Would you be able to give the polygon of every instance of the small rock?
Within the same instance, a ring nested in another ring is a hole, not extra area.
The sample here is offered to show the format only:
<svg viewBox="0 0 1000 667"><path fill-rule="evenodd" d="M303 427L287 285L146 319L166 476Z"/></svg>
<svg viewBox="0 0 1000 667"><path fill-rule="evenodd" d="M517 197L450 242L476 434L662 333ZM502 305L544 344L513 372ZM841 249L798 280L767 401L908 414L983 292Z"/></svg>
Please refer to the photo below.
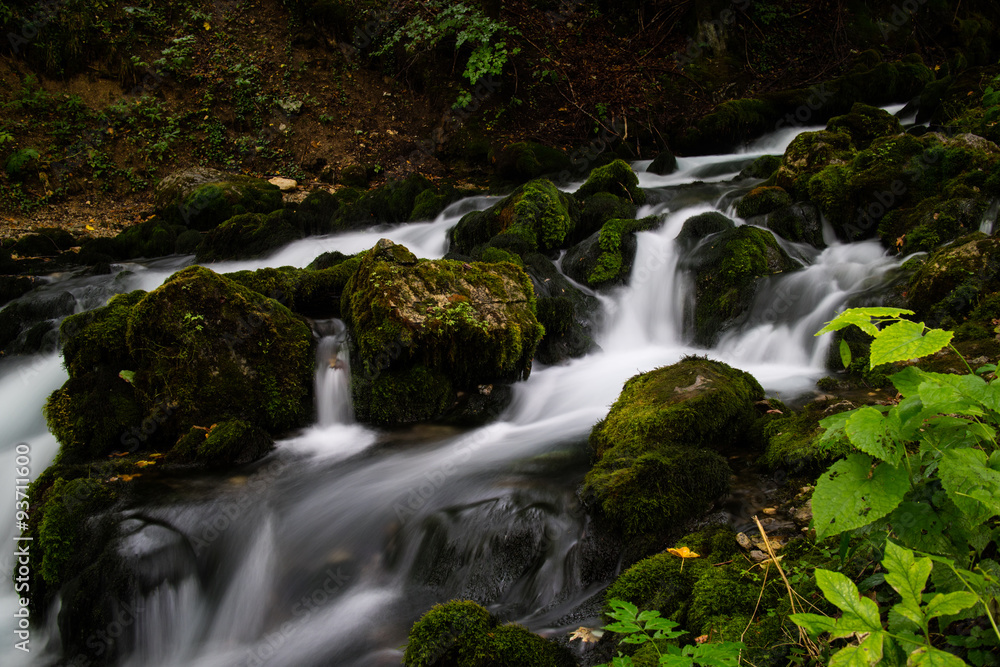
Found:
<svg viewBox="0 0 1000 667"><path fill-rule="evenodd" d="M770 559L770 557L762 551L754 549L750 551L750 557L757 562L762 562Z"/></svg>
<svg viewBox="0 0 1000 667"><path fill-rule="evenodd" d="M283 193L294 189L298 186L296 180L279 177L275 177L268 180L269 183L278 187Z"/></svg>
<svg viewBox="0 0 1000 667"><path fill-rule="evenodd" d="M737 542L740 546L745 549L749 549L753 546L751 540L745 533L741 532L736 535Z"/></svg>
<svg viewBox="0 0 1000 667"><path fill-rule="evenodd" d="M769 515L773 515L777 513L777 509L772 507L762 509L763 513Z"/></svg>

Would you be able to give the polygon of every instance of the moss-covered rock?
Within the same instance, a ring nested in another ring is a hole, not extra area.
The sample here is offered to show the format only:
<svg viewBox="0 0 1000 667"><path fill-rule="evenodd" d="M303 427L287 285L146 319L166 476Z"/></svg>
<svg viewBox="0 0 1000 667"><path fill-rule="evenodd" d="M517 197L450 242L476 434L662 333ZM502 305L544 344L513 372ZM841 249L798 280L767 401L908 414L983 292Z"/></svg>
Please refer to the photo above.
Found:
<svg viewBox="0 0 1000 667"><path fill-rule="evenodd" d="M182 226L170 224L164 218L154 218L124 229L113 240L113 244L109 249L115 259L154 258L173 254L176 250L177 241L179 232L188 231ZM100 239L96 239L84 245L84 249L92 249Z"/></svg>
<svg viewBox="0 0 1000 667"><path fill-rule="evenodd" d="M410 631L402 663L410 667L429 667L433 665L452 665L456 667L514 667L530 665L534 667L572 667L577 663L567 649L532 633L522 626L511 624L503 625L480 605L468 600L453 600L447 603L435 605L416 622Z"/></svg>
<svg viewBox="0 0 1000 667"><path fill-rule="evenodd" d="M571 243L577 243L588 237L599 230L609 219L633 219L638 207L630 201L606 192L599 192L579 202L579 217L574 230L569 239Z"/></svg>
<svg viewBox="0 0 1000 667"><path fill-rule="evenodd" d="M771 155L764 155L754 160L752 164L745 168L740 172L740 176L747 178L767 179L774 175L777 170L781 166L782 160L781 156Z"/></svg>
<svg viewBox="0 0 1000 667"><path fill-rule="evenodd" d="M646 195L638 185L638 178L629 165L623 160L617 159L606 165L594 168L589 175L586 181L573 195L579 202L599 192L604 192L618 196L639 206L645 202Z"/></svg>
<svg viewBox="0 0 1000 667"><path fill-rule="evenodd" d="M848 453L848 445L841 443L819 444L819 440L825 430L819 426L819 420L850 408L850 404L838 399L823 399L811 402L796 411L781 405L780 413L765 414L757 423L765 448L760 460L769 469L782 471L787 475L818 474L839 458Z"/></svg>
<svg viewBox="0 0 1000 667"><path fill-rule="evenodd" d="M575 204L571 197L561 192L547 179L538 179L524 185L486 211L470 213L463 217L452 231L452 251L471 256L475 256L476 248L488 244L507 249L517 254L539 251L548 251L561 247L574 228L575 214Z"/></svg>
<svg viewBox="0 0 1000 667"><path fill-rule="evenodd" d="M429 180L417 173L402 180L391 180L379 187L364 193L353 202L343 200L343 204L333 215L333 225L336 230L358 229L378 224L405 222L411 220L417 198L424 191L433 190L433 186ZM338 191L335 196L345 197Z"/></svg>
<svg viewBox="0 0 1000 667"><path fill-rule="evenodd" d="M950 241L978 230L989 205L989 201L972 191L973 198L956 198L930 197L911 208L891 210L884 218L878 228L879 236L884 239L887 245L894 243L897 251L905 255L917 252L930 252Z"/></svg>
<svg viewBox="0 0 1000 667"><path fill-rule="evenodd" d="M567 359L580 357L592 351L597 346L593 339L596 319L601 309L599 300L580 291L558 270L553 262L539 253L525 255L523 265L531 280L536 296L538 319L545 329L545 334L536 351L536 359L545 364L555 364Z"/></svg>
<svg viewBox="0 0 1000 667"><path fill-rule="evenodd" d="M736 205L736 214L742 218L748 218L769 213L783 207L789 206L793 203L791 197L782 187L772 186L762 186L752 190L741 198Z"/></svg>
<svg viewBox="0 0 1000 667"><path fill-rule="evenodd" d="M677 170L677 160L673 153L668 150L662 152L652 161L647 169L648 172L659 175L667 175L671 174Z"/></svg>
<svg viewBox="0 0 1000 667"><path fill-rule="evenodd" d="M382 424L407 423L415 420L401 408L396 416L393 401L401 405L407 400L401 395L383 405L381 400L412 389L414 381L430 397L442 396L450 391L475 391L488 384L513 382L529 375L533 353L544 332L536 317L534 293L530 281L521 268L511 263L471 264L453 260L419 261L405 248L384 239L364 255L344 291L341 312L353 330L357 361L353 366L355 407L360 419Z"/></svg>
<svg viewBox="0 0 1000 667"><path fill-rule="evenodd" d="M563 271L577 282L596 288L604 288L625 283L630 275L633 261L637 250L636 233L654 228L658 222L654 216L640 220L630 219L612 219L607 221L599 231L567 251L561 263Z"/></svg>
<svg viewBox="0 0 1000 667"><path fill-rule="evenodd" d="M852 144L850 135L846 132L823 131L800 133L789 145L785 152L780 166L775 174L775 183L793 195L797 199L805 199L808 195L808 184L811 177L827 166L847 164L857 152Z"/></svg>
<svg viewBox="0 0 1000 667"><path fill-rule="evenodd" d="M66 463L98 460L117 450L167 450L194 426L209 426L236 418L275 436L305 423L312 412L309 397L312 384L312 336L308 327L278 303L201 267L191 267L172 276L163 286L147 294L139 291L113 298L107 306L68 318L62 326L63 346L69 380L50 397L45 408L49 426L61 444L60 460ZM213 459L214 463L245 461L262 455L259 439L247 438L239 441L247 448L240 454L232 442Z"/></svg>
<svg viewBox="0 0 1000 667"><path fill-rule="evenodd" d="M235 215L247 213L268 213L282 207L282 197L279 188L261 179L240 175L226 174L217 170L200 167L195 167L176 172L162 179L155 190L156 212L169 223L182 225L205 232Z"/></svg>
<svg viewBox="0 0 1000 667"><path fill-rule="evenodd" d="M205 430L192 428L186 437L181 440L175 452L178 458L196 461L212 467L228 467L248 463L263 457L273 446L273 440L268 433L255 425L241 420L228 420L214 425Z"/></svg>
<svg viewBox="0 0 1000 667"><path fill-rule="evenodd" d="M859 102L854 104L848 114L832 118L827 125L827 130L833 132L846 132L851 138L852 142L857 149L863 150L869 147L874 139L899 134L903 132L902 126L896 118L883 109L870 106Z"/></svg>
<svg viewBox="0 0 1000 667"><path fill-rule="evenodd" d="M280 304L202 267L191 267L178 272L136 304L130 316L127 335L128 351L136 363L135 388L147 397L157 397L178 406L171 418L181 433L193 425L208 425L237 417L275 434L302 425L310 415L309 395L312 382L312 339L310 329Z"/></svg>
<svg viewBox="0 0 1000 667"><path fill-rule="evenodd" d="M75 238L67 231L57 228L38 228L31 233L20 237L11 247L14 252L23 257L42 257L53 256L68 250L77 244Z"/></svg>
<svg viewBox="0 0 1000 667"><path fill-rule="evenodd" d="M196 259L200 262L255 258L303 237L302 233L295 215L291 210L281 209L266 215L255 213L243 214L232 217L207 233L197 251Z"/></svg>
<svg viewBox="0 0 1000 667"><path fill-rule="evenodd" d="M992 331L992 320L997 314L996 295L1000 290L1000 239L975 233L939 250L928 257L910 279L906 290L908 306L916 312L915 318L935 326L953 327L965 321L979 322Z"/></svg>
<svg viewBox="0 0 1000 667"><path fill-rule="evenodd" d="M766 215L764 226L779 236L790 241L808 243L817 248L824 248L826 244L823 235L822 222L818 210L814 205L807 203L800 203L782 207Z"/></svg>
<svg viewBox="0 0 1000 667"><path fill-rule="evenodd" d="M342 256L337 260L324 261L324 268L314 268L300 269L292 267L269 268L236 272L226 275L229 279L277 301L291 310L307 317L322 319L340 317L340 303L346 284L360 263L360 256Z"/></svg>
<svg viewBox="0 0 1000 667"><path fill-rule="evenodd" d="M695 273L695 297L694 318L695 340L700 345L710 346L720 334L745 313L751 304L758 280L762 277L794 269L796 265L778 244L771 233L755 227L741 226L718 234L697 248L688 260Z"/></svg>
<svg viewBox="0 0 1000 667"><path fill-rule="evenodd" d="M504 148L494 157L496 173L504 180L515 183L523 183L546 175L558 173L570 167L570 158L564 151L529 141L511 143Z"/></svg>
<svg viewBox="0 0 1000 667"><path fill-rule="evenodd" d="M630 378L606 417L593 428L589 441L598 461L585 477L585 491L626 537L645 548L709 507L709 503L727 490L730 471L725 461L715 449L747 445L751 425L756 417L754 402L763 398L763 390L752 376L719 362L690 356L679 363Z"/></svg>
<svg viewBox="0 0 1000 667"><path fill-rule="evenodd" d="M27 299L21 299L9 304L0 311L0 351L7 355L33 353L48 348L53 350L58 342L58 336L55 332L59 319L72 314L77 305L77 299L69 292L39 293Z"/></svg>
<svg viewBox="0 0 1000 667"><path fill-rule="evenodd" d="M736 228L735 222L719 212L711 211L694 216L686 220L676 238L677 242L686 248L692 248L700 241L708 236Z"/></svg>

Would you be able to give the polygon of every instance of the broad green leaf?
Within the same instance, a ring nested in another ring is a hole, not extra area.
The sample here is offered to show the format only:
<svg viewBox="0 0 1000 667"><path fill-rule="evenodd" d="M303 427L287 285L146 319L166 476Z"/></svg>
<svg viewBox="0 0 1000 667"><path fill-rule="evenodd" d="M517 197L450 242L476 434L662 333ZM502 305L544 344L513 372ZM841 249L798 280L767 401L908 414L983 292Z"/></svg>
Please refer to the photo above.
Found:
<svg viewBox="0 0 1000 667"><path fill-rule="evenodd" d="M859 645L846 647L831 657L828 667L869 667L880 664L883 657L883 649L884 633L880 630L872 633L862 641Z"/></svg>
<svg viewBox="0 0 1000 667"><path fill-rule="evenodd" d="M870 358L870 369L882 364L908 360L926 356L935 353L949 344L953 336L952 332L930 328L924 333L924 324L901 320L880 331L871 345Z"/></svg>
<svg viewBox="0 0 1000 667"><path fill-rule="evenodd" d="M931 647L924 646L912 652L908 658L907 665L915 667L967 667L965 661L954 655L938 649Z"/></svg>
<svg viewBox="0 0 1000 667"><path fill-rule="evenodd" d="M956 614L961 611L977 604L979 598L974 594L967 591L956 591L958 592L940 593L934 596L927 604L925 612L928 619L935 618L940 616Z"/></svg>
<svg viewBox="0 0 1000 667"><path fill-rule="evenodd" d="M852 454L846 458L833 464L818 480L813 496L814 523L818 540L866 525L889 514L899 505L909 488L909 476L904 468L882 463L872 469L872 460L868 455Z"/></svg>
<svg viewBox="0 0 1000 667"><path fill-rule="evenodd" d="M861 597L854 582L841 573L820 569L816 569L815 573L817 584L824 594L826 599L843 611L845 616L852 615L851 625L858 621L864 626L860 628L849 628L850 632L878 632L882 630L878 607L875 602L867 598ZM840 634L842 630L848 630L842 625L843 617L837 623L836 633Z"/></svg>
<svg viewBox="0 0 1000 667"><path fill-rule="evenodd" d="M853 324L857 326L870 335L875 336L879 331L870 320L874 317L897 317L903 314L913 314L913 311L888 307L872 307L870 308L853 308L845 310L832 320L815 335L820 335L845 328Z"/></svg>
<svg viewBox="0 0 1000 667"><path fill-rule="evenodd" d="M906 634L912 634L918 632L922 632L921 626L905 616L900 614L898 610L891 608L888 614L888 628L890 633L899 636Z"/></svg>
<svg viewBox="0 0 1000 667"><path fill-rule="evenodd" d="M638 613L638 608L632 603L626 601L615 599L609 600L609 605L616 611L610 614L611 617L620 620L634 620Z"/></svg>
<svg viewBox="0 0 1000 667"><path fill-rule="evenodd" d="M979 449L965 448L948 450L943 453L939 466L939 475L943 486L952 501L973 523L980 523L1000 513L1000 473L987 466L987 455Z"/></svg>
<svg viewBox="0 0 1000 667"><path fill-rule="evenodd" d="M986 364L975 369L975 374L981 375L987 373L992 373L997 371L997 364Z"/></svg>
<svg viewBox="0 0 1000 667"><path fill-rule="evenodd" d="M868 405L854 411L848 419L844 429L851 443L858 449L882 461L888 461L894 464L898 462L901 456L892 442L887 442L885 418L879 410Z"/></svg>
<svg viewBox="0 0 1000 667"><path fill-rule="evenodd" d="M637 615L637 620L641 622L647 622L656 619L660 618L660 612L657 610L645 610Z"/></svg>
<svg viewBox="0 0 1000 667"><path fill-rule="evenodd" d="M627 621L623 621L621 622L613 623L605 626L605 629L611 631L625 634L640 633L642 632L642 628L638 624Z"/></svg>
<svg viewBox="0 0 1000 667"><path fill-rule="evenodd" d="M725 641L721 642L696 645L692 654L696 662L703 667L735 667L739 666L740 651L746 648L742 642L735 642Z"/></svg>
<svg viewBox="0 0 1000 667"><path fill-rule="evenodd" d="M841 340L839 345L840 351L841 360L844 368L848 368L851 365L852 355L850 347L846 340Z"/></svg>
<svg viewBox="0 0 1000 667"><path fill-rule="evenodd" d="M918 390L920 398L926 409L944 413L953 413L979 416L985 413L984 409L980 406L979 401L968 396L959 388L950 384L946 384L931 380L926 380L919 385Z"/></svg>
<svg viewBox="0 0 1000 667"><path fill-rule="evenodd" d="M789 618L792 622L806 630L811 636L817 636L825 632L833 632L836 626L837 620L826 616L809 613L790 614Z"/></svg>
<svg viewBox="0 0 1000 667"><path fill-rule="evenodd" d="M919 609L921 596L933 567L932 561L928 558L915 559L913 552L897 545L891 541L887 541L885 555L882 562L887 571L885 579L901 596L904 604L908 605L912 604Z"/></svg>
<svg viewBox="0 0 1000 667"><path fill-rule="evenodd" d="M855 411L851 410L846 412L838 413L825 418L819 421L819 425L825 430L820 439L820 443L828 442L834 440L839 440L844 433L844 429L848 420Z"/></svg>
<svg viewBox="0 0 1000 667"><path fill-rule="evenodd" d="M903 501L888 517L893 532L901 543L922 551L940 553L954 553L955 546L947 533L948 524L946 516L928 502Z"/></svg>
<svg viewBox="0 0 1000 667"><path fill-rule="evenodd" d="M915 366L909 366L890 376L890 380L898 392L905 398L911 397L916 395L920 384L925 380L923 372Z"/></svg>

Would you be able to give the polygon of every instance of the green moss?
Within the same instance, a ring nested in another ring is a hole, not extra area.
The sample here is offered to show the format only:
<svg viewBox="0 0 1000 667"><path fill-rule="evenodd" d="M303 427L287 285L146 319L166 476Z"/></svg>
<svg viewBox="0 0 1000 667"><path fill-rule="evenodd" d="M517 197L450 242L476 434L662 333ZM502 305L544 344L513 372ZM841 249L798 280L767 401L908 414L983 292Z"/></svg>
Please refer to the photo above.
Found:
<svg viewBox="0 0 1000 667"><path fill-rule="evenodd" d="M127 333L129 352L136 361L135 387L153 401L166 401L178 407L171 420L175 431L185 432L192 424L205 426L231 418L243 419L275 434L303 424L311 412L309 397L312 381L312 337L309 328L280 304L202 267L191 267L174 274L162 286L145 296L133 309Z"/></svg>
<svg viewBox="0 0 1000 667"><path fill-rule="evenodd" d="M177 227L160 218L154 218L125 229L114 238L112 247L113 255L116 259L151 258L166 256L175 252L178 235Z"/></svg>
<svg viewBox="0 0 1000 667"><path fill-rule="evenodd" d="M452 231L452 251L470 256L475 254L474 249L487 243L521 254L538 250L548 251L562 246L574 229L575 205L570 197L561 192L547 179L537 179L522 186L509 196L486 211L470 213L463 217ZM497 237L502 235L516 239L518 244L501 244Z"/></svg>
<svg viewBox="0 0 1000 667"><path fill-rule="evenodd" d="M509 262L523 267L524 261L520 256L511 253L501 248L491 246L487 246L481 250L476 260L488 263Z"/></svg>
<svg viewBox="0 0 1000 667"><path fill-rule="evenodd" d="M81 547L81 540L87 539L86 523L92 514L110 506L114 496L102 481L95 479L81 478L68 480L59 477L45 493L40 509L41 519L38 525L36 548L42 553L40 574L46 584L54 591L69 577L68 567Z"/></svg>
<svg viewBox="0 0 1000 667"><path fill-rule="evenodd" d="M758 280L761 277L795 269L797 265L792 261L769 232L755 227L742 226L721 233L699 247L689 259L695 270L695 339L698 344L709 346L715 341L719 334L750 307Z"/></svg>
<svg viewBox="0 0 1000 667"><path fill-rule="evenodd" d="M964 235L977 231L988 204L987 200L972 192L973 198L944 199L940 197L930 197L922 201L916 207L889 211L879 226L879 233L884 245L893 246L902 254L933 251L942 245Z"/></svg>
<svg viewBox="0 0 1000 667"><path fill-rule="evenodd" d="M766 179L770 178L780 167L782 163L782 156L768 155L764 155L754 160L752 164L741 171L741 176L749 178Z"/></svg>
<svg viewBox="0 0 1000 667"><path fill-rule="evenodd" d="M632 220L612 219L605 223L601 228L598 239L598 246L601 251L597 258L594 266L587 276L587 284L596 287L611 282L622 283L626 280L631 269L631 257L627 262L622 252L622 246L625 235L652 228L656 222L655 218L646 218L642 220Z"/></svg>
<svg viewBox="0 0 1000 667"><path fill-rule="evenodd" d="M598 167L592 170L585 183L573 194L578 201L583 201L590 196L600 192L604 192L618 196L637 205L643 204L646 198L645 194L638 185L638 178L627 163L622 160L618 159L606 165Z"/></svg>
<svg viewBox="0 0 1000 667"><path fill-rule="evenodd" d="M400 368L381 368L377 365L367 368L363 373L353 373L352 390L356 415L361 422L387 426L417 423L432 420L447 413L456 403L456 390L448 376L441 372L419 365Z"/></svg>
<svg viewBox="0 0 1000 667"><path fill-rule="evenodd" d="M746 218L766 214L783 207L788 206L792 203L791 197L783 188L775 187L758 187L751 191L740 199L735 207L738 217Z"/></svg>
<svg viewBox="0 0 1000 667"><path fill-rule="evenodd" d="M691 602L687 616L687 629L695 635L706 634L712 619L721 616L752 616L757 608L759 598L762 610L773 606L784 591L780 577L769 576L765 585L763 569L744 570L741 566L735 564L706 569L695 584L691 596Z"/></svg>
<svg viewBox="0 0 1000 667"><path fill-rule="evenodd" d="M439 194L430 188L419 193L414 201L414 206L410 216L410 220L432 220L444 209L448 202L448 197L444 194Z"/></svg>
<svg viewBox="0 0 1000 667"><path fill-rule="evenodd" d="M518 667L530 665L534 667L572 667L576 663L567 649L537 636L518 624L501 625L482 607L474 602L453 600L447 603L436 605L422 616L411 629L402 662L409 667L419 667L435 665L453 665L457 667Z"/></svg>
<svg viewBox="0 0 1000 667"><path fill-rule="evenodd" d="M118 373L106 369L69 379L62 387L51 394L47 400L44 411L49 429L61 444L61 455L66 462L77 462L106 456L112 452L138 445L133 429L140 429L149 414L142 399L130 384L118 377Z"/></svg>
<svg viewBox="0 0 1000 667"><path fill-rule="evenodd" d="M685 617L695 582L711 564L708 559L682 559L667 553L661 553L641 560L623 573L606 589L604 597L606 601L616 599L629 602L644 610L659 610L666 617L677 620ZM606 617L611 609L605 602L604 613Z"/></svg>
<svg viewBox="0 0 1000 667"><path fill-rule="evenodd" d="M685 221L676 239L678 243L689 248L694 246L698 241L710 235L726 231L735 228L735 222L719 212L711 211L694 216Z"/></svg>
<svg viewBox="0 0 1000 667"><path fill-rule="evenodd" d="M584 239L601 228L609 219L633 219L637 208L633 203L621 197L605 192L599 192L581 201L580 206L579 218L572 238L577 241Z"/></svg>
<svg viewBox="0 0 1000 667"><path fill-rule="evenodd" d="M612 450L635 455L653 448L673 446L720 447L739 442L757 415L752 403L764 399L763 389L752 376L721 362L695 357L688 357L678 363L635 376L627 381L608 414L591 432L590 441L599 456Z"/></svg>
<svg viewBox="0 0 1000 667"><path fill-rule="evenodd" d="M842 165L848 163L856 153L849 134L845 132L832 132L824 130L816 132L803 132L796 136L786 149L781 166L775 174L776 184L784 188L796 199L805 199L809 194L809 182L814 175L828 166Z"/></svg>
<svg viewBox="0 0 1000 667"><path fill-rule="evenodd" d="M819 421L846 408L829 409L838 401L823 400L810 403L795 412L786 407L781 415L767 415L758 422L766 445L761 461L771 469L780 469L789 474L820 472L834 461L848 453L848 446L842 443L822 445L818 442L824 431L819 425Z"/></svg>
<svg viewBox="0 0 1000 667"><path fill-rule="evenodd" d="M205 438L197 447L195 455L197 460L212 466L220 466L225 467L252 462L264 456L273 446L273 441L267 433L255 425L239 420L228 420L213 426L207 433Z"/></svg>
<svg viewBox="0 0 1000 667"><path fill-rule="evenodd" d="M228 175L221 181L206 183L195 188L182 198L161 204L161 214L169 222L181 224L200 231L208 231L224 221L241 214L254 213L266 214L280 208L282 204L282 197L279 188L260 179L236 175Z"/></svg>
<svg viewBox="0 0 1000 667"><path fill-rule="evenodd" d="M36 228L34 232L20 237L10 248L22 257L40 257L53 256L70 249L77 244L73 235L63 229L42 227Z"/></svg>
<svg viewBox="0 0 1000 667"><path fill-rule="evenodd" d="M340 303L346 284L360 263L360 257L355 256L349 257L341 255L337 261L324 261L325 269L299 269L292 267L266 268L249 271L240 271L225 275L231 280L263 295L276 300L294 312L310 317L326 319L340 316Z"/></svg>
<svg viewBox="0 0 1000 667"><path fill-rule="evenodd" d="M234 216L206 234L198 249L196 259L200 262L253 258L258 257L300 238L303 234L293 213L285 208L267 215L259 214L247 214Z"/></svg>
<svg viewBox="0 0 1000 667"><path fill-rule="evenodd" d="M854 104L849 113L845 115L833 118L828 123L827 130L834 132L845 132L850 135L853 143L859 149L868 148L874 139L903 133L902 127L897 119L885 110L858 102Z"/></svg>
<svg viewBox="0 0 1000 667"><path fill-rule="evenodd" d="M125 342L128 320L132 309L145 295L145 291L137 290L129 293L115 296L105 306L68 317L63 321L60 330L64 361L71 377L80 377L102 366L116 367L120 370L131 369L133 364Z"/></svg>
<svg viewBox="0 0 1000 667"><path fill-rule="evenodd" d="M375 224L404 222L410 220L418 195L427 190L433 190L433 186L425 177L415 174L401 181L391 180L379 187L363 194L354 202L345 204L334 213L333 222L334 228L344 230L365 227Z"/></svg>
<svg viewBox="0 0 1000 667"><path fill-rule="evenodd" d="M417 261L407 249L384 240L363 256L358 269L349 280L342 298L342 313L352 326L359 362L352 367L356 373L374 374L388 368L400 370L418 365L448 378L456 390L474 389L480 384L515 381L528 375L534 351L544 332L536 317L534 294L530 280L520 267L508 262L494 264L468 263L450 260Z"/></svg>

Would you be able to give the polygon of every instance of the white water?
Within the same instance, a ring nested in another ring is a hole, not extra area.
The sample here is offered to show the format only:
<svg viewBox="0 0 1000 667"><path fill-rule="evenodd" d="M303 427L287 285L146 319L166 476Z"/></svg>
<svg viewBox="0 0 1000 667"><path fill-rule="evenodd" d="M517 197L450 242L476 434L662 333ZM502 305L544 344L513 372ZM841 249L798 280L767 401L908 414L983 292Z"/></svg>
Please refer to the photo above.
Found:
<svg viewBox="0 0 1000 667"><path fill-rule="evenodd" d="M144 511L158 522L145 524L122 544L136 563L153 562L156 554L172 553L163 582L137 603L143 611L127 629L137 648L125 662L131 666L360 665L397 664L409 625L432 604L456 597L481 597L497 613L544 633L561 633L582 623L569 615L608 582L587 579L579 561L588 536L588 520L575 499L582 442L632 375L674 362L688 353L706 353L754 374L769 392L792 396L809 391L823 374L827 342L811 335L852 297L876 288L899 260L887 259L875 242L797 250L805 269L763 280L747 319L707 352L689 345L684 314L693 290L674 240L686 219L715 208L739 183L728 183L755 155L781 152L792 137L787 132L758 141L742 154L681 159L678 172L666 178L639 171L642 185L660 189L666 203L639 212L663 218L657 230L640 233L630 285L600 298L604 309L599 352L555 367L536 366L529 379L515 386L512 405L492 424L470 431L428 426L386 434L353 422L341 330L334 321L320 327L316 378L317 424L283 441L265 462L226 482L187 484L168 504ZM304 266L324 251L354 253L387 236L423 257L440 257L447 251L447 233L465 211L485 209L497 199L479 197L456 204L434 221L297 241L262 261L218 263L211 268L222 272L270 266ZM57 450L38 411L46 395L66 378L55 356L1 365L0 398L9 398L3 424L11 442L30 441L33 477L38 475ZM127 267L135 273L115 280L115 290L152 289L191 258L169 258ZM14 597L5 578L0 611L8 625ZM3 664L44 664L3 648ZM3 535L13 537L12 507L1 505ZM27 384L18 375L23 367L39 369ZM193 552L177 546L188 539L206 546ZM0 465L13 468L6 449L0 456ZM47 633L34 629L35 648ZM194 572L213 562L207 574Z"/></svg>

